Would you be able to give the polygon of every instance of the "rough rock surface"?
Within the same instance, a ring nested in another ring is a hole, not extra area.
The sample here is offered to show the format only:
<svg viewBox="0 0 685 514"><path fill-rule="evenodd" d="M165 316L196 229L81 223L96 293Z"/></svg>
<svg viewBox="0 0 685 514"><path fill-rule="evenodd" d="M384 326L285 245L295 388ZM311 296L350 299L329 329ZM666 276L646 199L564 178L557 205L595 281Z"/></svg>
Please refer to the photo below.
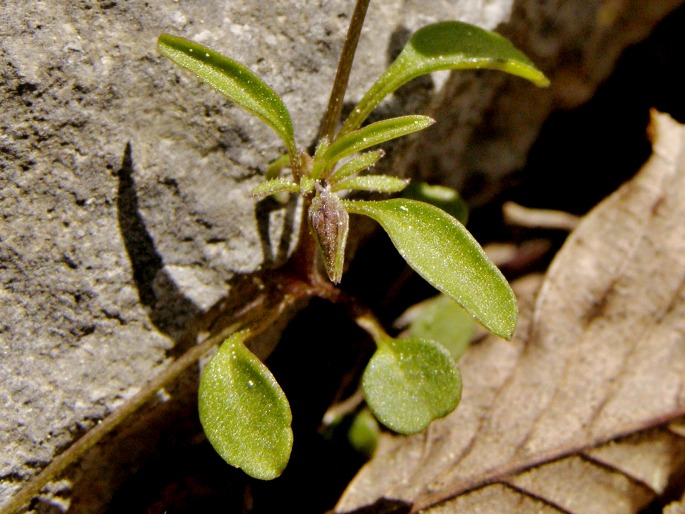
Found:
<svg viewBox="0 0 685 514"><path fill-rule="evenodd" d="M288 221L292 206L267 212L257 211L247 193L259 180L265 164L279 155L278 138L266 127L157 54L154 42L161 31L185 36L229 54L252 68L282 96L292 111L300 145L310 145L326 102L352 1L230 2L211 0L140 2L52 0L48 3L5 0L0 7L0 125L0 427L0 501L5 500L71 442L137 391L140 385L167 364L187 323L236 291L235 277L283 262L292 244ZM359 55L365 66L351 78L355 97L380 73L392 48L411 30L434 20L459 18L491 28L508 18L510 1L437 1L426 7L422 2L394 0L372 4ZM150 449L136 442L90 456L79 475L54 485L44 499L55 510L100 511L116 485L117 459L135 462ZM69 498L71 489L82 491L77 504Z"/></svg>

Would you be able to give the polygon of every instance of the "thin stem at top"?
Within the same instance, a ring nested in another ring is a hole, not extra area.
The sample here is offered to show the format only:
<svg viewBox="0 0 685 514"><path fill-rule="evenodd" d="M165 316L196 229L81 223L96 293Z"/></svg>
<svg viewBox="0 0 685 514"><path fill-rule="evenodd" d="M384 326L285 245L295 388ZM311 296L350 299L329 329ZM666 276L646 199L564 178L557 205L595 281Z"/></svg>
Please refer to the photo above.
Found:
<svg viewBox="0 0 685 514"><path fill-rule="evenodd" d="M370 0L357 0L355 6L346 37L338 64L338 67L328 105L319 132L319 140L326 136L329 141L333 141L337 124L340 119L344 97L347 88L349 77L357 46Z"/></svg>

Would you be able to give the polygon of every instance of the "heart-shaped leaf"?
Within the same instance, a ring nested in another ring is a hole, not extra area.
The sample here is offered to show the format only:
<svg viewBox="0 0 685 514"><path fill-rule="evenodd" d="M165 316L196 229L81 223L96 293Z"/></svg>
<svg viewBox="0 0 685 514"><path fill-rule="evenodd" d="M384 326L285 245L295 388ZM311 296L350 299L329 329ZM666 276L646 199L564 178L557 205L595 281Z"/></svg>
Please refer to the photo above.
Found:
<svg viewBox="0 0 685 514"><path fill-rule="evenodd" d="M314 168L323 171L329 169L337 163L340 159L371 147L412 133L426 128L435 122L431 117L417 115L409 115L388 119L373 123L339 138L327 147L320 159L320 164ZM315 173L313 178L319 178Z"/></svg>
<svg viewBox="0 0 685 514"><path fill-rule="evenodd" d="M269 480L279 476L288 462L293 442L293 434L291 428L291 412L287 398L273 376L263 363L247 349L244 343L249 334L246 330L234 334L226 340L202 372L199 390L199 410L201 422L208 439L219 455L229 464L240 468L254 478Z"/></svg>
<svg viewBox="0 0 685 514"><path fill-rule="evenodd" d="M386 426L399 433L409 434L418 432L426 428L431 421L449 414L456 408L461 397L461 379L457 368L449 353L440 345L432 341L419 339L382 340L363 374L362 385L367 402L376 417Z"/></svg>
<svg viewBox="0 0 685 514"><path fill-rule="evenodd" d="M398 57L370 89L352 112L340 132L345 134L358 128L378 104L388 95L409 81L422 75L441 70L490 68L501 70L527 79L539 86L547 86L549 81L522 52L518 50L505 38L497 34L463 22L447 21L426 26L414 33Z"/></svg>
<svg viewBox="0 0 685 514"><path fill-rule="evenodd" d="M265 83L245 66L204 46L184 38L162 33L158 39L158 47L161 53L175 63L193 72L203 81L243 108L261 119L275 130L285 143L292 161L297 155L293 127L290 114L280 97Z"/></svg>
<svg viewBox="0 0 685 514"><path fill-rule="evenodd" d="M346 201L345 206L349 212L369 216L381 224L402 256L413 269L432 285L459 303L485 327L496 335L509 339L513 336L517 318L517 305L515 296L506 280L497 268L488 258L478 243L460 222L437 207L413 200L398 198L384 201Z"/></svg>

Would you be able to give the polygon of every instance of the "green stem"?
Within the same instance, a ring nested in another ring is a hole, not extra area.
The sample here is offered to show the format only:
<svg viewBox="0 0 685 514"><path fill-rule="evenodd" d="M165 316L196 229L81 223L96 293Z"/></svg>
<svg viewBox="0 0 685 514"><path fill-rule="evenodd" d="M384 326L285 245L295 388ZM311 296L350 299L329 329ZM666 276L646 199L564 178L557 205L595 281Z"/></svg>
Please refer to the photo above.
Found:
<svg viewBox="0 0 685 514"><path fill-rule="evenodd" d="M349 398L330 407L326 412L323 417L322 423L324 427L329 426L344 416L353 413L364 401L363 389L359 386L356 391Z"/></svg>
<svg viewBox="0 0 685 514"><path fill-rule="evenodd" d="M250 331L252 336L259 334L270 327L286 310L303 296L308 296L308 290L294 290L285 294L265 316L263 302L252 302L252 308L239 313L239 319L190 349L168 367L142 387L142 389L92 429L56 458L12 498L8 504L2 507L2 514L14 513L29 503L34 496L51 481L56 478L116 428L125 420L153 398L158 391L172 382L182 373L214 347L222 342L230 335L246 325L253 324Z"/></svg>
<svg viewBox="0 0 685 514"><path fill-rule="evenodd" d="M379 321L369 312L364 312L363 314L356 316L354 320L357 325L364 330L371 336L378 347L382 347L387 346L387 341L391 339L389 335L385 331Z"/></svg>
<svg viewBox="0 0 685 514"><path fill-rule="evenodd" d="M347 88L349 77L357 46L370 0L357 0L355 6L346 37L341 54L338 67L326 112L319 133L319 140L326 136L329 141L333 141L335 134L337 124L340 119L344 97Z"/></svg>

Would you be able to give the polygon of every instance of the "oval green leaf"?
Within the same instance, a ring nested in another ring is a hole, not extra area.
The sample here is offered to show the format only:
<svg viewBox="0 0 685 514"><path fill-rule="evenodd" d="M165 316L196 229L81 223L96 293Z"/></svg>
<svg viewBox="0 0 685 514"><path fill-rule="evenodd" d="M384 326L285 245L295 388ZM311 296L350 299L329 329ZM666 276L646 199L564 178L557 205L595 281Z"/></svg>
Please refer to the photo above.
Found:
<svg viewBox="0 0 685 514"><path fill-rule="evenodd" d="M431 421L444 416L453 411L460 401L462 386L459 371L448 352L441 346L433 341L418 339L383 340L367 366L362 379L362 385L367 402L372 411L379 421L392 430L404 434L416 433L426 428Z"/></svg>
<svg viewBox="0 0 685 514"><path fill-rule="evenodd" d="M463 22L447 21L426 26L418 30L411 38L398 57L369 90L346 121L341 132L345 134L358 128L378 104L387 96L409 81L422 75L441 70L490 68L497 69L527 79L539 86L546 87L550 82L522 52L518 50L505 38L500 35Z"/></svg>
<svg viewBox="0 0 685 514"><path fill-rule="evenodd" d="M198 401L201 422L208 439L216 451L228 464L240 468L254 478L268 480L278 477L288 463L293 441L291 426L291 412L287 398L273 376L263 363L247 349L244 342L249 335L246 331L235 333L225 341L204 369L201 376Z"/></svg>
<svg viewBox="0 0 685 514"><path fill-rule="evenodd" d="M346 201L345 206L349 212L369 216L381 224L402 256L412 268L433 286L456 301L478 320L483 326L495 334L506 339L511 339L515 330L518 310L515 296L503 275L488 258L478 243L461 223L437 207L413 200L398 198L384 201Z"/></svg>
<svg viewBox="0 0 685 514"><path fill-rule="evenodd" d="M349 133L335 140L326 150L321 157L322 164L321 169L325 170L330 168L341 159L375 145L383 143L412 133L426 128L436 122L431 117L417 115L408 115L384 120L370 124L358 130Z"/></svg>
<svg viewBox="0 0 685 514"><path fill-rule="evenodd" d="M160 52L175 63L193 72L203 81L243 108L261 119L275 130L285 143L292 160L297 155L293 127L290 114L280 97L265 83L245 66L204 46L184 38L162 33L158 39L158 47Z"/></svg>

